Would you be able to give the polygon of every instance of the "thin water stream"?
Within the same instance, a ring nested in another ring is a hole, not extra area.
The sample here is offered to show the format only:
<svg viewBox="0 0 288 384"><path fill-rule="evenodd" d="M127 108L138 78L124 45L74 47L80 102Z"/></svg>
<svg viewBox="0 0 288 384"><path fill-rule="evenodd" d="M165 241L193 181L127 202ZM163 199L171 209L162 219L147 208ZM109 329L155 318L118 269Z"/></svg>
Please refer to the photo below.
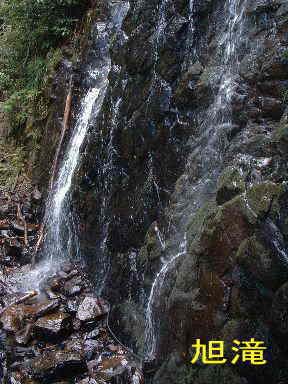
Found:
<svg viewBox="0 0 288 384"><path fill-rule="evenodd" d="M158 310L161 299L161 289L167 273L173 266L178 258L186 254L186 228L189 220L203 204L207 200L207 196L213 196L217 179L221 170L222 155L225 151L226 140L225 133L232 125L232 99L238 86L239 70L239 57L242 45L245 44L244 28L245 24L245 9L247 1L237 0L226 0L223 10L226 22L223 26L217 42L217 58L218 62L214 69L218 72L213 74L211 82L212 87L218 89L215 95L214 100L206 112L204 120L200 123L202 132L201 139L202 144L198 145L188 158L186 170L197 160L200 178L192 185L187 176L185 190L177 204L181 218L180 223L177 227L177 232L169 241L175 244L173 252L169 250L161 269L156 276L151 289L146 312L145 343L145 356L148 361L157 358L157 348L159 337L160 322ZM189 22L193 25L193 18L194 4L192 0L190 4L191 17ZM195 33L195 28L190 27L191 33ZM165 239L161 242L165 244Z"/></svg>
<svg viewBox="0 0 288 384"><path fill-rule="evenodd" d="M71 196L73 189L73 178L78 168L81 157L81 149L86 138L90 126L97 118L102 106L105 96L108 84L108 77L111 67L111 62L109 49L113 33L121 28L122 22L129 8L129 3L120 1L110 1L110 19L105 22L97 22L93 31L93 49L90 53L92 58L89 63L85 80L88 88L79 108L78 117L57 175L56 180L47 200L44 220L46 231L45 239L41 259L34 269L19 283L23 289L39 289L49 274L57 270L62 262L74 258L81 259L79 243L77 236L77 219L71 209L72 204L71 200ZM113 151L113 147L107 149Z"/></svg>

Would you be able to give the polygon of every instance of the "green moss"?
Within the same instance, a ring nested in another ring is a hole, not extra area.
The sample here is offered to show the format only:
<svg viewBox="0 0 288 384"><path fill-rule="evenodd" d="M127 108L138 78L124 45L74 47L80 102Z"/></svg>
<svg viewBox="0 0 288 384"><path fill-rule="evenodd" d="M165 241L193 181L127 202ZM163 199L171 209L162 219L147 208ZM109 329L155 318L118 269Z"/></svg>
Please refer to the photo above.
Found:
<svg viewBox="0 0 288 384"><path fill-rule="evenodd" d="M279 211L279 203L278 201L281 195L285 192L286 188L285 184L278 184L271 182L265 182L267 183L258 184L247 190L247 192L241 194L221 206L224 209L229 209L234 206L236 208L241 211L243 215L251 224L255 224L260 217L264 215L268 214L269 210L272 215L277 215ZM219 210L217 215L221 215L221 210ZM222 218L219 216L218 221Z"/></svg>
<svg viewBox="0 0 288 384"><path fill-rule="evenodd" d="M282 125L281 123L275 131L274 135L274 139L277 141L288 143L288 124L284 124L284 122Z"/></svg>
<svg viewBox="0 0 288 384"><path fill-rule="evenodd" d="M4 140L0 139L1 152L0 159L0 182L1 190L7 190L15 185L17 178L25 164L25 160L26 156L25 148L21 146L17 146L12 143L4 143Z"/></svg>
<svg viewBox="0 0 288 384"><path fill-rule="evenodd" d="M283 57L284 59L288 59L288 50L285 50L283 53Z"/></svg>
<svg viewBox="0 0 288 384"><path fill-rule="evenodd" d="M217 207L214 201L208 201L202 208L198 210L194 216L191 219L189 223L187 228L187 232L188 250L193 249L196 247L197 239L198 241L199 236L203 230L203 228L208 219L216 214L217 208Z"/></svg>
<svg viewBox="0 0 288 384"><path fill-rule="evenodd" d="M250 209L258 216L268 213L269 209L271 209L271 213L277 214L279 211L279 205L278 200L281 195L285 192L285 186L282 184L277 184L270 182L265 182L267 183L259 184L255 185L254 187L247 191L247 195L246 195L249 207L246 208Z"/></svg>
<svg viewBox="0 0 288 384"><path fill-rule="evenodd" d="M231 199L235 196L245 191L245 182L244 178L239 169L232 167L227 167L218 180L217 193L217 197L216 199L218 204L222 204Z"/></svg>
<svg viewBox="0 0 288 384"><path fill-rule="evenodd" d="M70 0L44 0L40 2L29 0L10 0L0 2L0 18L2 23L0 55L0 86L6 101L4 107L14 132L18 132L22 129L29 118L42 119L46 117L47 105L50 101L46 97L44 90L48 87L51 75L56 69L62 57L61 46L66 38L73 32L76 22L80 20L88 5L88 1Z"/></svg>

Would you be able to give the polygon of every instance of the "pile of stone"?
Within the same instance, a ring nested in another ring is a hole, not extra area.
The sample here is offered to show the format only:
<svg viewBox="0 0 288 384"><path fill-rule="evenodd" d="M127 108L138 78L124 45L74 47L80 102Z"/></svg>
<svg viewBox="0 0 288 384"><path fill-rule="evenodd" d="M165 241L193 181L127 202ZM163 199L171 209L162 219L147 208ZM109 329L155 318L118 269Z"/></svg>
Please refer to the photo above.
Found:
<svg viewBox="0 0 288 384"><path fill-rule="evenodd" d="M41 201L41 194L37 188L31 189L31 186L25 188L24 181L20 189L18 186L14 193L10 192L11 193L0 191L0 264L2 271L8 268L21 266L31 262L33 252L35 245L37 232L40 226L37 223L37 216L40 209Z"/></svg>
<svg viewBox="0 0 288 384"><path fill-rule="evenodd" d="M42 292L4 294L1 298L2 308L0 315L2 330L0 335L2 367L2 378L5 382L13 384L60 383L94 384L107 383L125 383L138 384L143 383L143 378L139 367L139 363L132 359L131 353L115 341L109 331L108 320L110 307L107 301L94 295L89 282L81 266L66 263L58 273L48 279Z"/></svg>
<svg viewBox="0 0 288 384"><path fill-rule="evenodd" d="M52 276L48 276L37 292L20 292L22 277L28 275L33 267L35 250L41 229L37 222L41 205L41 193L29 183L22 182L15 187L14 192L0 191L0 361L0 382L7 384L65 383L88 384L114 383L121 384L143 384L143 379L139 361L134 360L130 351L113 339L108 323L110 307L108 302L96 296L83 268L79 265L68 263L62 265L60 270Z"/></svg>

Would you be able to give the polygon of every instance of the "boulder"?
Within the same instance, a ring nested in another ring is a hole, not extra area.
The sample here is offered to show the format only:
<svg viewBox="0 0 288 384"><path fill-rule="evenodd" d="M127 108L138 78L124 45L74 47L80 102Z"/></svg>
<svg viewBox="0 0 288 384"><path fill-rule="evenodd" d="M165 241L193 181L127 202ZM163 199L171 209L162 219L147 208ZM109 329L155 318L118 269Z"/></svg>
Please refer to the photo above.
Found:
<svg viewBox="0 0 288 384"><path fill-rule="evenodd" d="M38 319L34 325L34 333L37 339L44 340L48 342L57 342L68 335L72 329L72 324L70 315L66 314L62 312L58 312Z"/></svg>
<svg viewBox="0 0 288 384"><path fill-rule="evenodd" d="M77 312L79 307L79 299L71 299L69 300L68 300L66 304L66 308L65 308L68 313L72 313L73 314Z"/></svg>
<svg viewBox="0 0 288 384"><path fill-rule="evenodd" d="M35 316L37 317L41 317L49 313L54 311L59 307L60 303L58 300L52 300L50 301L49 301L42 303L38 306L36 308Z"/></svg>
<svg viewBox="0 0 288 384"><path fill-rule="evenodd" d="M20 330L22 328L25 316L25 309L23 305L12 305L6 309L2 314L0 318L4 330L10 332L16 332Z"/></svg>
<svg viewBox="0 0 288 384"><path fill-rule="evenodd" d="M115 376L121 375L127 370L128 366L128 362L125 358L124 356L118 356L111 358L102 360L99 364L97 360L93 360L88 363L88 367L89 371L92 375L97 372L97 374L105 380L108 380Z"/></svg>
<svg viewBox="0 0 288 384"><path fill-rule="evenodd" d="M107 314L109 310L109 306L106 302L101 299L87 296L81 304L77 312L77 318L80 320L84 322L94 320L103 316Z"/></svg>
<svg viewBox="0 0 288 384"><path fill-rule="evenodd" d="M50 351L46 352L38 358L34 359L31 365L32 375L43 384L68 379L82 374L87 371L87 366L85 361L84 361L79 353L55 350Z"/></svg>
<svg viewBox="0 0 288 384"><path fill-rule="evenodd" d="M64 294L70 297L72 296L76 296L76 295L80 294L83 288L80 284L76 284L78 283L78 281L76 282L73 280L69 281L67 281L64 286Z"/></svg>
<svg viewBox="0 0 288 384"><path fill-rule="evenodd" d="M219 176L218 184L216 202L220 205L230 200L239 194L245 191L245 181L243 176L240 170L234 167L227 167L220 177Z"/></svg>
<svg viewBox="0 0 288 384"><path fill-rule="evenodd" d="M10 224L9 224L8 220L0 220L0 228L1 232L3 230L8 230L10 228ZM3 206L0 206L0 215L1 215L3 210Z"/></svg>

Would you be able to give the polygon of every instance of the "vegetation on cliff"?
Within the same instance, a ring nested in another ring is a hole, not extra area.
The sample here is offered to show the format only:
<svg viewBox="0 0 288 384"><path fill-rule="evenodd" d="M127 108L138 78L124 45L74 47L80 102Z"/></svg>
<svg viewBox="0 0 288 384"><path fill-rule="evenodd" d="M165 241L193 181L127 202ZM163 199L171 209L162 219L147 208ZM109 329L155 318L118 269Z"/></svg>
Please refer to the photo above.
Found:
<svg viewBox="0 0 288 384"><path fill-rule="evenodd" d="M0 3L1 42L0 53L0 96L5 102L5 109L9 116L13 129L17 130L22 127L30 116L44 118L47 109L43 90L47 85L49 74L57 65L62 55L60 48L64 41L70 38L75 28L88 6L89 1L71 0L5 0Z"/></svg>

